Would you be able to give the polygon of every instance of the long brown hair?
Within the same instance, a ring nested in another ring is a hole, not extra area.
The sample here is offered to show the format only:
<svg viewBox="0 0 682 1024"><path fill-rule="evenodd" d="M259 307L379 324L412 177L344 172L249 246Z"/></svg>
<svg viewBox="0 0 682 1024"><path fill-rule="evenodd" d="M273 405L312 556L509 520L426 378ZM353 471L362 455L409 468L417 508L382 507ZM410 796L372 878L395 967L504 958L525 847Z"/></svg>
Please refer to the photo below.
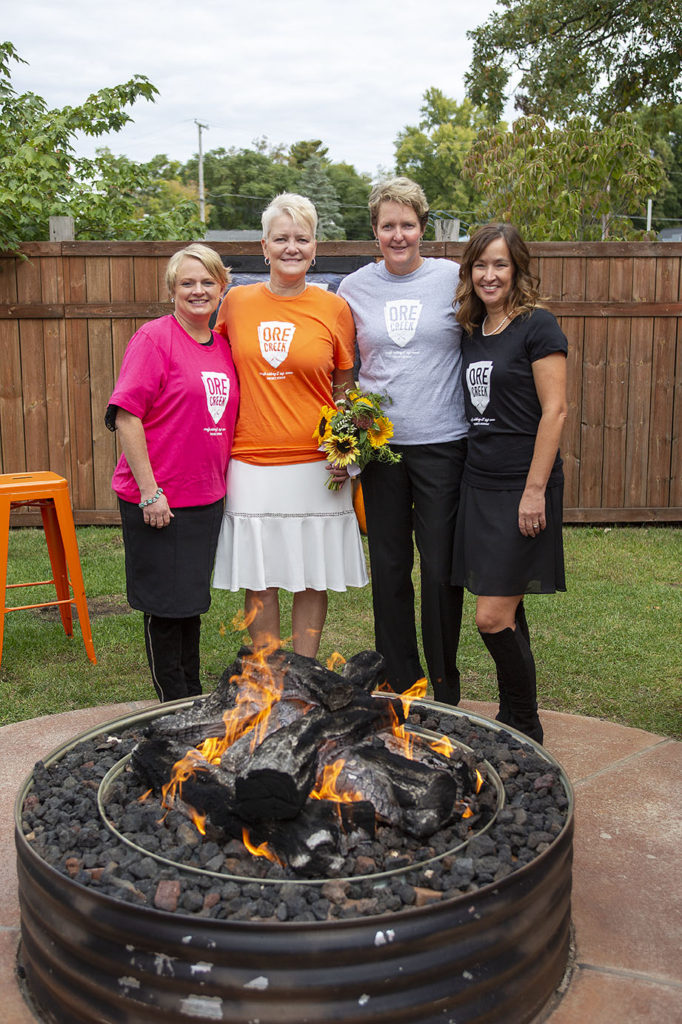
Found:
<svg viewBox="0 0 682 1024"><path fill-rule="evenodd" d="M530 253L516 227L509 223L500 222L485 225L476 230L467 244L462 257L455 299L457 305L456 318L467 334L471 334L476 326L482 322L486 314L485 305L475 292L472 282L472 267L490 243L499 238L504 240L508 248L514 268L514 281L509 301L510 309L528 313L541 304L539 297L539 279L529 271Z"/></svg>

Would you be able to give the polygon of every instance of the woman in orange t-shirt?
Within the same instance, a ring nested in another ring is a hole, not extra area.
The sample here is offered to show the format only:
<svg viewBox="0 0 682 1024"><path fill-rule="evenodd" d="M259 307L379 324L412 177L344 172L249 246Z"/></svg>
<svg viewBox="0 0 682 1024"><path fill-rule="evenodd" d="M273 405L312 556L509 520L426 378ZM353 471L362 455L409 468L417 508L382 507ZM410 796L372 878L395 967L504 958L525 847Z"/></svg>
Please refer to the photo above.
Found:
<svg viewBox="0 0 682 1024"><path fill-rule="evenodd" d="M281 644L279 588L293 592L292 631L294 652L316 657L327 612L327 590L345 591L348 586L364 586L368 582L363 550L345 470L332 470L313 437L322 407L353 385L354 326L349 307L342 298L306 282L306 274L315 259L317 214L309 199L287 192L276 197L263 213L263 251L269 271L269 282L231 288L220 307L216 330L228 337L240 382L240 407L228 476L226 505L216 559L214 587L235 591L245 588L245 614L254 646ZM329 473L343 485L338 491L326 488Z"/></svg>

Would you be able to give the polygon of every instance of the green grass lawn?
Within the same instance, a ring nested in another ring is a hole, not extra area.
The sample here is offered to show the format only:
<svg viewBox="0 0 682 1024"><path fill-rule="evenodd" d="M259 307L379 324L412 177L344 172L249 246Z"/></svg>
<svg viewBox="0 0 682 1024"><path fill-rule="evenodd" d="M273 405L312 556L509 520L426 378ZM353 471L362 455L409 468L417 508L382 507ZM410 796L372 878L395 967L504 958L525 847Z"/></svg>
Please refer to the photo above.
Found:
<svg viewBox="0 0 682 1024"><path fill-rule="evenodd" d="M529 596L526 601L538 671L540 707L595 716L682 739L682 530L675 527L567 527L564 532L569 592L552 596ZM131 611L126 604L123 551L120 529L111 527L81 527L77 531L98 665L88 662L77 624L73 640L65 637L56 609L13 612L5 617L4 649L0 669L0 724L93 705L154 697L145 657L140 613ZM374 645L370 587L330 596L329 611L319 659L324 660L335 650L346 656ZM214 590L213 605L202 621L202 667L205 689L212 689L246 635L232 630L232 619L242 606L242 595ZM474 599L466 594L460 658L463 696L488 701L497 698L493 665L474 627ZM51 577L42 529L23 529L11 531L8 576L10 583ZM50 588L13 591L9 603L22 604L51 598ZM287 622L291 599L283 594L283 622Z"/></svg>

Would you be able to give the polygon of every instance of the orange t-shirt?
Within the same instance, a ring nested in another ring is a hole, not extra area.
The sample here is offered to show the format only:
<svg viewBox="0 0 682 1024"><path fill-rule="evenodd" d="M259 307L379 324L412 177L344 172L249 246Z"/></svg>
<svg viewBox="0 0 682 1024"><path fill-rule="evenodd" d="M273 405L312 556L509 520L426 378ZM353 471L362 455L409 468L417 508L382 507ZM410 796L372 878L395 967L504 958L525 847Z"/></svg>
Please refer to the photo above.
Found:
<svg viewBox="0 0 682 1024"><path fill-rule="evenodd" d="M303 293L293 297L275 296L264 283L230 288L221 306L215 328L229 339L240 385L240 404L232 451L233 458L256 465L276 465L311 462L325 459L312 437L323 405L332 403L332 374L335 369L348 369L353 366L355 330L351 312L345 300L314 285L308 286Z"/></svg>

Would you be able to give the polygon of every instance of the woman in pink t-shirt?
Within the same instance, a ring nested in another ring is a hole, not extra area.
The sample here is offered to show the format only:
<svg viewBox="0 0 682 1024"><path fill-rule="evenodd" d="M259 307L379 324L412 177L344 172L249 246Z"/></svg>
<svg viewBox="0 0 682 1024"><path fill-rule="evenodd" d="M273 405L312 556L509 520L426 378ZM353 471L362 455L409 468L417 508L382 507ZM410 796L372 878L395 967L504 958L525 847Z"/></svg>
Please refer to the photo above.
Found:
<svg viewBox="0 0 682 1024"><path fill-rule="evenodd" d="M206 245L193 244L171 256L166 273L166 281L175 312L144 325L130 340L105 418L106 426L117 431L123 451L111 482L119 500L125 550L127 594L130 605L144 613L145 642L153 683L161 702L202 693L199 675L200 616L210 606L210 580L221 521L239 394L238 383L230 350L224 338L208 327L228 278L219 256Z"/></svg>

